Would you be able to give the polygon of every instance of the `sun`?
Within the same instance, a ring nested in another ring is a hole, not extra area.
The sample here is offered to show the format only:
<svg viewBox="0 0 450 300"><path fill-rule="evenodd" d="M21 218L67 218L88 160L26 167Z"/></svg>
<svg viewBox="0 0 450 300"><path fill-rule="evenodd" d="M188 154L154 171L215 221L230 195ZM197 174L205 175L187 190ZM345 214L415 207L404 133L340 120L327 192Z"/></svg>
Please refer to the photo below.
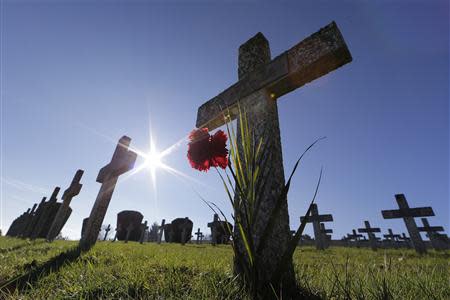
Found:
<svg viewBox="0 0 450 300"><path fill-rule="evenodd" d="M163 166L161 153L157 152L152 149L145 157L145 164L148 169L153 170L159 168Z"/></svg>

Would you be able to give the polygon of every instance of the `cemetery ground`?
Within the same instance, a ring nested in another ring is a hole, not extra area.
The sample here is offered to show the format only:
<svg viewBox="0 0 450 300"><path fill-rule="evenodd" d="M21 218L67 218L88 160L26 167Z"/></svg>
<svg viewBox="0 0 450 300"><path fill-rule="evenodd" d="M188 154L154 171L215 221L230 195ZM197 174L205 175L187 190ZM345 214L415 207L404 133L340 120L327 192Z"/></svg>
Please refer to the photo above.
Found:
<svg viewBox="0 0 450 300"><path fill-rule="evenodd" d="M214 247L209 244L164 244L127 242L97 242L90 252L84 253L77 259L31 282L23 290L13 289L8 292L1 291L0 298L12 299L136 299L247 299L232 273L232 250L230 246L224 245ZM294 261L298 282L311 293L325 299L450 299L449 276L450 267L449 263L450 251L430 251L421 257L411 249L393 249L372 251L368 248L355 248L333 247L323 251L318 251L311 247L298 247L294 255ZM0 237L0 282L4 282L41 265L59 254L76 246L78 242L58 240L50 244L42 240L31 241L5 237Z"/></svg>

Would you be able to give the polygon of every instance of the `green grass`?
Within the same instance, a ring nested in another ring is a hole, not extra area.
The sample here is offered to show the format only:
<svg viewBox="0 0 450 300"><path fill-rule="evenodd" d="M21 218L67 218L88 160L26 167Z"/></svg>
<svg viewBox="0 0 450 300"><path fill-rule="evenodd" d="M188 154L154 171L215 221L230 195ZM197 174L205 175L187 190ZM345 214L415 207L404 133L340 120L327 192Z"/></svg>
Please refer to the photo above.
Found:
<svg viewBox="0 0 450 300"><path fill-rule="evenodd" d="M74 262L69 264L29 285L28 289L20 291L16 290L0 296L9 299L128 299L132 298L155 299L244 299L245 295L232 272L232 249L228 246L217 246L188 244L184 246L176 244L152 244L98 242L94 248ZM296 250L294 257L298 280L302 287L319 296L329 299L450 299L449 280L449 251L440 253L432 251L423 257L419 257L411 250L392 250L373 252L368 249L344 248L333 248L320 252L308 247L303 247ZM64 251L76 246L78 242L66 241L59 241L49 244L42 241L28 242L23 240L0 237L0 282L25 273L33 265L40 265Z"/></svg>

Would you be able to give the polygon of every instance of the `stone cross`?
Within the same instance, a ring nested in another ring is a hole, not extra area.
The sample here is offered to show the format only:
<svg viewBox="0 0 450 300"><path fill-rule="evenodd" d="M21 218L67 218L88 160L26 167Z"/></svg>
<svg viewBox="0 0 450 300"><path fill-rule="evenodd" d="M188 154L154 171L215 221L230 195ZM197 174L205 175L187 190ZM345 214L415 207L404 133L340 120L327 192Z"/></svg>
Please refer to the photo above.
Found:
<svg viewBox="0 0 450 300"><path fill-rule="evenodd" d="M440 241L438 232L442 232L445 229L441 226L431 226L426 218L421 218L422 223L424 227L418 227L419 232L426 232L432 246L435 250L442 250L446 248L442 246L442 241Z"/></svg>
<svg viewBox="0 0 450 300"><path fill-rule="evenodd" d="M410 208L404 195L402 194L397 194L395 196L399 209L397 210L383 210L382 215L384 219L388 219L403 218L404 221L411 239L411 241L417 253L421 254L426 253L426 247L421 237L418 229L414 219L416 217L421 217L434 216L434 213L431 207Z"/></svg>
<svg viewBox="0 0 450 300"><path fill-rule="evenodd" d="M359 242L360 238L364 237L363 236L362 234L358 234L355 229L352 229L352 234L347 234L347 238L351 241L352 240L356 241L355 242L356 247L360 248L359 247Z"/></svg>
<svg viewBox="0 0 450 300"><path fill-rule="evenodd" d="M104 241L106 241L108 234L111 229L111 225L109 223L108 225L105 229L105 234L103 240Z"/></svg>
<svg viewBox="0 0 450 300"><path fill-rule="evenodd" d="M217 243L217 228L219 220L218 214L214 214L213 220L214 221L207 224L207 227L211 228L211 242L214 247Z"/></svg>
<svg viewBox="0 0 450 300"><path fill-rule="evenodd" d="M119 223L118 228L117 226L115 230L116 232L114 238L112 242L115 242L117 239L118 234L121 229L121 225Z"/></svg>
<svg viewBox="0 0 450 300"><path fill-rule="evenodd" d="M162 219L161 225L158 227L157 238L157 243L160 244L162 239L162 237L164 230L165 223L165 219Z"/></svg>
<svg viewBox="0 0 450 300"><path fill-rule="evenodd" d="M54 220L47 235L46 239L49 241L53 241L62 229L65 220L69 210L69 206L72 198L79 194L79 193L83 185L79 183L84 172L85 171L78 169L70 185L64 192L62 198L62 203L59 208Z"/></svg>
<svg viewBox="0 0 450 300"><path fill-rule="evenodd" d="M126 236L125 243L128 243L129 239L129 237L131 233L134 228L134 227L132 223L131 223L127 226L126 231Z"/></svg>
<svg viewBox="0 0 450 300"><path fill-rule="evenodd" d="M259 240L285 183L277 104L276 99L350 62L352 57L336 24L333 22L272 60L268 41L263 34L259 33L239 47L238 77L239 81L199 107L196 122L197 128L206 127L213 130L236 118L240 129L239 106L245 115L255 142L263 141L262 149L268 149L261 162L266 173L260 175L265 178L264 190L261 190L261 203L259 217L255 222L254 233L254 245L258 248ZM267 262L266 267L259 276L262 281L269 280L291 240L287 204L287 199L285 199L276 222L269 237L271 243L264 248L260 256L263 261ZM235 243L238 252L237 256L245 257L246 250L242 242L237 239ZM286 277L291 281L294 275L291 262ZM237 130L237 144L242 145L240 130Z"/></svg>
<svg viewBox="0 0 450 300"><path fill-rule="evenodd" d="M320 250L324 250L326 247L326 242L324 236L321 231L320 224L322 222L332 222L334 217L330 214L323 215L319 215L318 208L317 204L312 204L311 207L311 211L309 216L306 216L306 222L308 223L312 223L313 225L314 235L315 239L316 249ZM301 217L300 220L302 223L305 219L305 217Z"/></svg>
<svg viewBox="0 0 450 300"><path fill-rule="evenodd" d="M144 240L145 233L146 231L149 227L147 226L148 222L146 221L142 224L141 225L141 231L140 240L140 244L143 244Z"/></svg>
<svg viewBox="0 0 450 300"><path fill-rule="evenodd" d="M32 239L38 238L45 226L48 221L52 208L52 207L57 201L57 196L60 190L60 187L55 187L55 188L48 202L44 203L41 215L38 220L31 236L31 240Z"/></svg>
<svg viewBox="0 0 450 300"><path fill-rule="evenodd" d="M378 239L374 233L381 232L380 228L372 228L370 225L369 221L364 221L365 227L366 228L360 228L359 227L358 232L363 233L367 233L369 240L370 245L372 249L372 250L376 251L377 249L377 241Z"/></svg>
<svg viewBox="0 0 450 300"><path fill-rule="evenodd" d="M198 231L194 234L197 236L196 240L197 244L200 244L200 237L203 235L201 231L200 232L200 228L198 228Z"/></svg>
<svg viewBox="0 0 450 300"><path fill-rule="evenodd" d="M95 244L110 202L119 176L132 169L133 168L137 157L136 153L128 149L131 139L124 135L119 141L116 147L115 151L109 164L102 168L99 172L96 181L102 184L93 207L90 214L85 234L82 237L80 241L80 248L85 251L90 249Z"/></svg>

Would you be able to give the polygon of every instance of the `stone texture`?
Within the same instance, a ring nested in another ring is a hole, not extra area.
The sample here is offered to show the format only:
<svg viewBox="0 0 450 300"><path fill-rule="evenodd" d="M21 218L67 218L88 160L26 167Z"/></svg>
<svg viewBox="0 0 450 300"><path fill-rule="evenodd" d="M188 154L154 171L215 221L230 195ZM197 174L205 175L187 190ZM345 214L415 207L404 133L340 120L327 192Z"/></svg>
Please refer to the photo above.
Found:
<svg viewBox="0 0 450 300"><path fill-rule="evenodd" d="M411 239L412 244L417 253L422 254L426 253L426 247L421 237L418 229L414 219L416 217L421 217L434 216L434 213L431 207L410 208L407 202L406 197L402 194L397 194L395 196L399 209L397 210L383 210L382 213L384 219L403 218L404 221Z"/></svg>
<svg viewBox="0 0 450 300"><path fill-rule="evenodd" d="M70 203L73 197L79 194L82 187L83 186L79 183L84 172L83 170L78 170L74 176L70 185L64 192L62 198L63 201L59 208L52 224L50 228L46 237L47 241L53 241L60 232L65 224L70 207Z"/></svg>
<svg viewBox="0 0 450 300"><path fill-rule="evenodd" d="M162 240L162 236L164 232L165 224L165 219L162 219L161 225L159 226L157 236L157 243L160 244Z"/></svg>
<svg viewBox="0 0 450 300"><path fill-rule="evenodd" d="M119 176L133 168L137 157L136 153L128 150L131 139L124 135L119 141L116 147L115 151L109 164L101 169L97 177L97 182L102 184L93 207L90 214L85 233L80 240L80 248L85 251L90 249L96 242L110 202Z"/></svg>

